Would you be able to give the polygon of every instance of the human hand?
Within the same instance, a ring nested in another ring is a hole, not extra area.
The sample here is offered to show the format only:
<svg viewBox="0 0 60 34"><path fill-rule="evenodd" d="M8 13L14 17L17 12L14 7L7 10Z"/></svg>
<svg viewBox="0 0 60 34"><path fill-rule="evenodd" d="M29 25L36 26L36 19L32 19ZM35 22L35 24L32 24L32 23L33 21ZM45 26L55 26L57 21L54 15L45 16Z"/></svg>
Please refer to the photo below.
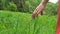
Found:
<svg viewBox="0 0 60 34"><path fill-rule="evenodd" d="M39 6L34 10L34 12L32 14L32 18L35 19L38 15L40 13L43 11L44 7L43 5Z"/></svg>

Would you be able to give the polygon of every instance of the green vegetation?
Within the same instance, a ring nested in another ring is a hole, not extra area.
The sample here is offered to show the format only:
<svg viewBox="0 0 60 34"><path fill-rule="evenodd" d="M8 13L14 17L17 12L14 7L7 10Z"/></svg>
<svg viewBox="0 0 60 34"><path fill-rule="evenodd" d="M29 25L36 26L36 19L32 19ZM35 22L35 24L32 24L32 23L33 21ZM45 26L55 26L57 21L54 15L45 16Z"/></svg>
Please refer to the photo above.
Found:
<svg viewBox="0 0 60 34"><path fill-rule="evenodd" d="M39 17L35 19L35 20L31 18L31 14L26 13L16 12L4 11L0 10L0 34L55 34L55 30L56 20L56 16L47 16L49 15L37 16Z"/></svg>
<svg viewBox="0 0 60 34"><path fill-rule="evenodd" d="M32 13L36 7L40 4L42 0L0 0L0 10L5 10L16 11L28 13ZM44 11L44 14L48 15L46 14L52 15L56 15L57 13L57 8L58 4L57 3L55 4L48 2L48 3Z"/></svg>
<svg viewBox="0 0 60 34"><path fill-rule="evenodd" d="M39 2L40 4L42 0L0 0L0 34L55 34L56 25L56 21L57 9L58 4L57 3L55 4L48 2L46 8L44 10L44 15L43 16L39 15L36 19L32 19L32 15L31 15L34 10L39 4Z"/></svg>

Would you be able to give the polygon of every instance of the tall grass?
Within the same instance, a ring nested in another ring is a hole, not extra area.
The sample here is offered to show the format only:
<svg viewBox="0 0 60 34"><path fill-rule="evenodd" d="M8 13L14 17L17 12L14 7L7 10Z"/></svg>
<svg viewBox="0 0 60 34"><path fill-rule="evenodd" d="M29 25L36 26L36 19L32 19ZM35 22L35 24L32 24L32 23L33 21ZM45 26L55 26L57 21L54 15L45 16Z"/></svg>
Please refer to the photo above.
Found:
<svg viewBox="0 0 60 34"><path fill-rule="evenodd" d="M56 16L47 16L49 15L37 16L39 17L35 19L35 20L31 18L31 14L24 13L16 12L2 11L0 11L0 34L55 34L55 30L56 22Z"/></svg>

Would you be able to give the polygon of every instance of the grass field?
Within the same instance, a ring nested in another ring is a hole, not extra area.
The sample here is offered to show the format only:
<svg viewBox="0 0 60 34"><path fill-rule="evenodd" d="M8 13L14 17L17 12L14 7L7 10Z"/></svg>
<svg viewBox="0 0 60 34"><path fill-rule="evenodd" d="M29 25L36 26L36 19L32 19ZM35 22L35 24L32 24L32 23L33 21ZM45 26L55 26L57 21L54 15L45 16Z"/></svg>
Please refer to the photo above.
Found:
<svg viewBox="0 0 60 34"><path fill-rule="evenodd" d="M55 34L55 30L56 22L56 16L49 16L45 15L41 16L37 16L39 17L35 19L35 20L31 18L31 14L18 12L14 12L4 11L0 10L0 34Z"/></svg>

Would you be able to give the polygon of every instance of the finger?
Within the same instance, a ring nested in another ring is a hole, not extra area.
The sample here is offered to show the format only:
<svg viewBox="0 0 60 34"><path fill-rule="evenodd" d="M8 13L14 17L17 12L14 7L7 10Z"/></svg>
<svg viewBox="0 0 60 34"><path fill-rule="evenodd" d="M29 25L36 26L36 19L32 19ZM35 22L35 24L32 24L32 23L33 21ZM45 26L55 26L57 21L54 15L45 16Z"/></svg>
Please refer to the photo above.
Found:
<svg viewBox="0 0 60 34"><path fill-rule="evenodd" d="M43 11L41 11L40 14L43 15Z"/></svg>
<svg viewBox="0 0 60 34"><path fill-rule="evenodd" d="M35 14L32 14L32 18L35 19Z"/></svg>
<svg viewBox="0 0 60 34"><path fill-rule="evenodd" d="M33 19L35 19L38 15L39 14L33 13L32 16Z"/></svg>

